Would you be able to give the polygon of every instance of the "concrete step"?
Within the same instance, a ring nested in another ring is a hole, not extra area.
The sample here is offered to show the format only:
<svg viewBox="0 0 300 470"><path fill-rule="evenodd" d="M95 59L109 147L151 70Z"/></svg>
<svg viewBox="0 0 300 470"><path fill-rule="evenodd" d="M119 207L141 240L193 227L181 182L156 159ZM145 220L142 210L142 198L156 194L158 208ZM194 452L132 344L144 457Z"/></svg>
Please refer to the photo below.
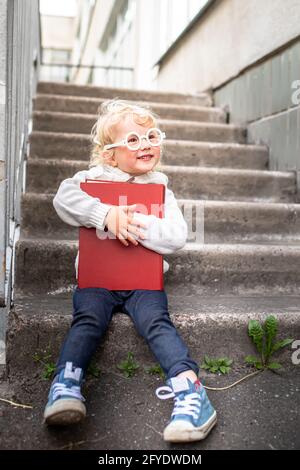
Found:
<svg viewBox="0 0 300 470"><path fill-rule="evenodd" d="M91 85L82 86L82 85L48 82L39 82L37 89L37 93L42 94L61 95L85 97L90 97L106 99L111 99L116 98L136 101L157 102L176 104L203 106L212 106L213 103L211 95L207 93L192 94L185 94L170 92L165 92L141 90L118 88L98 87Z"/></svg>
<svg viewBox="0 0 300 470"><path fill-rule="evenodd" d="M182 287L188 288L190 292L206 295L240 294L244 295L255 294L259 295L286 294L300 294L300 246L278 245L221 245L215 244L207 245L192 243L187 243L183 249L164 257L170 265L170 269L165 275L165 284L178 290ZM77 243L73 241L41 240L22 239L17 243L16 256L16 287L23 292L34 294L40 292L54 293L58 290L64 290L75 284L74 262L77 250ZM135 249L131 244L130 249Z"/></svg>
<svg viewBox="0 0 300 470"><path fill-rule="evenodd" d="M196 121L226 123L226 114L224 110L219 108L181 104L159 103L142 101L136 104L149 108L162 119L170 119ZM94 115L98 114L100 105L107 100L103 99L85 97L39 94L34 99L34 111L49 111L56 112L89 114Z"/></svg>
<svg viewBox="0 0 300 470"><path fill-rule="evenodd" d="M170 315L174 323L187 343L193 357L201 363L205 354L215 357L229 356L240 364L246 355L256 353L247 333L247 326L250 319L262 321L270 314L276 315L280 323L280 337L300 338L300 296L221 296L217 298L178 293L166 288ZM24 376L37 367L33 357L36 352L49 351L54 361L58 356L60 347L71 321L72 305L72 291L64 294L18 297L9 316L7 342L7 361L9 376L21 370ZM113 318L107 337L96 354L96 362L102 371L119 363L131 351L138 362L145 365L153 365L154 359L143 339L137 333L128 316L118 312ZM291 361L291 351L286 351L286 358Z"/></svg>
<svg viewBox="0 0 300 470"><path fill-rule="evenodd" d="M166 165L188 166L213 167L239 169L245 169L262 170L267 169L269 158L269 150L266 146L252 145L246 145L235 143L203 142L181 141L175 141L168 140L164 145L161 162Z"/></svg>
<svg viewBox="0 0 300 470"><path fill-rule="evenodd" d="M253 145L246 145L234 143L222 143L202 142L171 140L166 140L164 144L162 159L163 163L169 165L184 165L212 167L255 169L266 169L268 165L268 158L269 154L267 146ZM84 134L55 133L53 132L33 131L30 136L30 155L35 158L52 158L81 160L89 158L91 143L90 137Z"/></svg>
<svg viewBox="0 0 300 470"><path fill-rule="evenodd" d="M201 123L193 121L165 120L160 119L158 122L159 127L164 131L169 139L174 139L198 141L227 142L246 143L246 128L231 124L205 123ZM69 133L90 134L92 128L96 121L96 116L80 114L55 112L35 111L33 114L33 129L36 131L59 132Z"/></svg>
<svg viewBox="0 0 300 470"><path fill-rule="evenodd" d="M280 243L300 243L300 204L260 203L231 202L227 201L209 201L178 199L178 204L188 224L189 234L188 241L195 241L199 236L206 243ZM52 203L54 194L25 193L22 199L22 233L25 238L78 239L78 228L66 224L57 216Z"/></svg>
<svg viewBox="0 0 300 470"><path fill-rule="evenodd" d="M170 185L177 198L228 200L276 202L296 202L296 178L294 172L279 172L252 170L221 169L162 165L161 170L168 176ZM63 160L29 159L27 165L27 192L55 193L62 180L72 176L78 171L88 168L87 162Z"/></svg>

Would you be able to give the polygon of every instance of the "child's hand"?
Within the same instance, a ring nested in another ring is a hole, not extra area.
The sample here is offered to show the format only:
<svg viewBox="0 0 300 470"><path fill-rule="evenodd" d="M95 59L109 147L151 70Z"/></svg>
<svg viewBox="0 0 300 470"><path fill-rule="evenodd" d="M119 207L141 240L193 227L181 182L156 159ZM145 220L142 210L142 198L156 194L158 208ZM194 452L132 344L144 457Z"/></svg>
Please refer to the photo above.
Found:
<svg viewBox="0 0 300 470"><path fill-rule="evenodd" d="M108 212L105 219L105 224L109 231L113 233L125 246L128 246L129 244L126 239L135 245L138 245L138 241L133 238L132 234L145 240L145 236L135 227L142 227L146 228L146 225L137 221L133 219L133 214L136 208L136 204L134 204L130 206L112 206Z"/></svg>

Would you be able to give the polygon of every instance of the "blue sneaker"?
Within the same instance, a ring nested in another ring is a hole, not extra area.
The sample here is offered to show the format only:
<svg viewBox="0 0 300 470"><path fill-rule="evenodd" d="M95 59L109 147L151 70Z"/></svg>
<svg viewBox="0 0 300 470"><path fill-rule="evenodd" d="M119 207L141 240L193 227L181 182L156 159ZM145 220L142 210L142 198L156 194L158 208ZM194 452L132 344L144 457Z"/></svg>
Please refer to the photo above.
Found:
<svg viewBox="0 0 300 470"><path fill-rule="evenodd" d="M158 388L156 392L157 397L161 399L166 399L174 397L175 403L170 422L165 429L163 435L164 440L168 442L188 442L202 440L207 436L217 421L216 412L210 402L203 386L199 381L192 383L188 378L178 378L174 377L167 381L167 386ZM159 392L170 392L162 395Z"/></svg>
<svg viewBox="0 0 300 470"><path fill-rule="evenodd" d="M48 402L45 408L44 415L45 423L49 425L66 425L78 423L80 421L86 416L86 409L84 403L85 399L81 394L80 386L82 382L83 372L81 368L73 368L72 362L67 362L65 367L54 379L51 386L48 398Z"/></svg>

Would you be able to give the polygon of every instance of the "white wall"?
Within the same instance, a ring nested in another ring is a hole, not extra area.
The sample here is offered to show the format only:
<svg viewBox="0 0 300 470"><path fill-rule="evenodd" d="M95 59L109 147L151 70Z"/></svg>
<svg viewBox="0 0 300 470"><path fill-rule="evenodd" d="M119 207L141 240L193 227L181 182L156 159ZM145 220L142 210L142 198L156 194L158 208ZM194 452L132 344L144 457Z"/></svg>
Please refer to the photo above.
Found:
<svg viewBox="0 0 300 470"><path fill-rule="evenodd" d="M67 17L49 16L41 16L42 47L45 48L68 49L72 49L74 45L74 18Z"/></svg>
<svg viewBox="0 0 300 470"><path fill-rule="evenodd" d="M163 90L171 89L183 92L197 92L217 87L238 74L246 67L257 61L294 38L300 35L300 0L219 0L214 7L210 8L206 14L164 62L160 69L158 77L158 89Z"/></svg>
<svg viewBox="0 0 300 470"><path fill-rule="evenodd" d="M134 67L134 73L113 71L107 73L98 69L94 73L93 84L103 85L140 88L141 89L155 89L157 69L153 66L205 3L208 0L129 0L129 9L126 15L115 14L123 4L123 0L97 0L95 4L96 8L91 22L85 49L82 56L81 63L100 65L114 65L126 67ZM86 69L82 69L72 77L76 83L87 83L91 72ZM83 0L79 3L81 23L85 23L86 10L84 5L88 0ZM106 51L98 47L106 38L110 38ZM80 38L75 48L77 52L84 42L83 38ZM111 28L115 23L117 17L117 26L114 36L111 36ZM105 83L108 76L109 82Z"/></svg>
<svg viewBox="0 0 300 470"><path fill-rule="evenodd" d="M90 29L88 32L85 49L82 52L81 62L84 64L97 64L102 65L102 56L99 57L98 51L98 47L106 26L114 4L115 0L96 0L94 12L90 25ZM86 69L80 69L73 77L74 83L82 84L87 83L89 78L90 70ZM84 21L83 17L80 21Z"/></svg>

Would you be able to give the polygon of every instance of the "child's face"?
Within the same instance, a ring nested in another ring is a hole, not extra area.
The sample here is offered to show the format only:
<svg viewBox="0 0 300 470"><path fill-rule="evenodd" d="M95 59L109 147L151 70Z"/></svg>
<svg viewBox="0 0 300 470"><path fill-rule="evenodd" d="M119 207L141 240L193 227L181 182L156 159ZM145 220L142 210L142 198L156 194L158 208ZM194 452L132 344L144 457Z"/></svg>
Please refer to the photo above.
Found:
<svg viewBox="0 0 300 470"><path fill-rule="evenodd" d="M150 171L154 168L159 161L160 157L160 146L158 147L151 146L146 139L142 139L141 145L140 149L132 151L125 146L116 147L114 150L114 155L111 159L117 163L117 167L123 171L136 176L141 175ZM136 132L141 136L146 134L147 130L154 126L143 126L135 123L131 116L127 116L115 127L115 142L122 141L128 133L133 131ZM145 159L139 157L143 156L150 156Z"/></svg>

